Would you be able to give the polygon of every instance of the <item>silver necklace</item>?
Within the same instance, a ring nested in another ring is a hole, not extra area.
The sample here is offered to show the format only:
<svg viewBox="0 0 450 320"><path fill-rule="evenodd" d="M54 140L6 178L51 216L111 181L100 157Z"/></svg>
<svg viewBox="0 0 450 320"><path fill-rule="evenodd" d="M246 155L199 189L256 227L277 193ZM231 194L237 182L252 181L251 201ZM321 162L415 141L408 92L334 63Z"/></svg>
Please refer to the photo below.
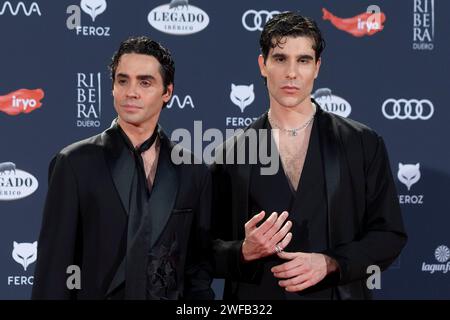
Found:
<svg viewBox="0 0 450 320"><path fill-rule="evenodd" d="M307 120L304 124L297 128L289 129L282 128L273 121L270 114L270 110L269 109L268 116L269 122L270 122L272 126L285 132L290 136L297 136L299 131L300 131L308 127L314 118L317 108L315 104L313 102L314 112L310 119Z"/></svg>

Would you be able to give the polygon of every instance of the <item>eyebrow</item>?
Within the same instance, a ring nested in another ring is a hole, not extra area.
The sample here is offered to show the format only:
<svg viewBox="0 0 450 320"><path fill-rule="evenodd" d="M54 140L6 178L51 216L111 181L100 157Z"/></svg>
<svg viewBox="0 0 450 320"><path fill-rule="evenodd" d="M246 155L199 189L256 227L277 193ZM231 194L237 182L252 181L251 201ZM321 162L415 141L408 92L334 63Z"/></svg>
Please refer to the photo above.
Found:
<svg viewBox="0 0 450 320"><path fill-rule="evenodd" d="M137 78L139 80L155 80L155 77L151 75L138 75ZM117 78L130 78L128 74L120 73L116 74Z"/></svg>
<svg viewBox="0 0 450 320"><path fill-rule="evenodd" d="M300 54L302 55L298 55L297 58L298 59L314 60L314 57L308 54ZM281 53L275 53L271 55L274 58L286 58L287 56L285 54Z"/></svg>

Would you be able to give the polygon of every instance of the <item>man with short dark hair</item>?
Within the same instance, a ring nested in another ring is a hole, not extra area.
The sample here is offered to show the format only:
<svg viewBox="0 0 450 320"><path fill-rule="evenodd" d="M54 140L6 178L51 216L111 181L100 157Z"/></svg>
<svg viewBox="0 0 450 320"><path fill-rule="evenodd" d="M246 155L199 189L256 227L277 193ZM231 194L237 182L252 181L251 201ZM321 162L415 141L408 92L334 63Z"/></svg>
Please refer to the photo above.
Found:
<svg viewBox="0 0 450 320"><path fill-rule="evenodd" d="M235 136L218 148L216 164L212 168L214 189L214 244L216 275L226 279L224 299L362 299L371 297L365 281L369 266L376 265L383 271L396 259L407 240L385 146L381 137L365 125L324 111L310 95L319 72L324 42L315 22L294 12L287 12L276 15L266 23L260 38L261 53L257 61L269 93L269 111L265 113L241 134ZM244 159L250 159L249 152L263 148L277 152L281 165L274 175L261 174L265 163L236 163L234 154L245 154ZM259 138L257 148L251 148L247 132L268 130L270 137L265 140Z"/></svg>
<svg viewBox="0 0 450 320"><path fill-rule="evenodd" d="M186 154L194 162L189 151L173 145L157 122L163 106L170 100L173 92L175 67L170 52L158 43L146 37L136 37L122 42L110 65L113 88L114 106L118 115L109 129L100 134L66 147L52 160L49 172L49 186L38 245L38 257L34 280L32 299L212 299L214 295L211 289L211 267L208 261L210 213L210 177L206 166L186 163L177 165L172 162L171 153L177 147L176 154ZM72 270L80 270L78 284Z"/></svg>

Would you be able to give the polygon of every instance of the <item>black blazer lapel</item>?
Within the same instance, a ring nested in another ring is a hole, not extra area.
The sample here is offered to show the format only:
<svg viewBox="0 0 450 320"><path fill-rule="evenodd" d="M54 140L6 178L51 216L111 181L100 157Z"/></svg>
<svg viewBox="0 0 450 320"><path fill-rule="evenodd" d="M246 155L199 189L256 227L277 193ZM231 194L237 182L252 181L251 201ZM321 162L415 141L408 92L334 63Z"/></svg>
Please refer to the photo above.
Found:
<svg viewBox="0 0 450 320"><path fill-rule="evenodd" d="M122 204L124 214L129 214L130 206L130 194L134 170L135 172L135 164L133 156L127 147L124 138L119 131L120 129L114 120L111 127L102 134L102 139L105 147L104 150L105 160L109 168L114 185ZM125 257L118 267L105 296L106 298L112 294L125 280Z"/></svg>
<svg viewBox="0 0 450 320"><path fill-rule="evenodd" d="M334 209L337 205L337 194L340 183L340 174L341 166L340 162L339 135L338 129L336 123L330 118L328 114L323 111L318 106L317 117L319 128L319 139L323 160L323 164L327 197L328 229L328 247L332 247L335 239L333 232L334 232L333 226L340 221L335 221Z"/></svg>
<svg viewBox="0 0 450 320"><path fill-rule="evenodd" d="M134 170L135 170L135 164L134 159L126 145L124 139L119 131L120 129L114 121L112 126L102 134L102 138L105 147L104 149L105 159L110 171L115 187L123 206L124 211L127 215L129 213L130 197L130 193Z"/></svg>
<svg viewBox="0 0 450 320"><path fill-rule="evenodd" d="M149 217L148 221L150 230L149 237L149 248L153 247L167 223L174 207L178 191L178 178L176 169L171 159L172 146L170 141L160 128L159 136L161 144L156 174L149 203Z"/></svg>
<svg viewBox="0 0 450 320"><path fill-rule="evenodd" d="M178 179L176 169L173 164L170 157L171 151L171 142L158 127L161 145L159 154L158 165L150 199L148 212L144 221L146 230L148 230L148 248L152 248L156 242L167 223L174 207L178 189ZM119 159L109 161L113 173L113 178L117 188L121 191L121 199L129 206L132 177L131 173L129 180L124 177L125 173L121 166L126 164L125 159L120 159L126 157L123 152L118 152L116 152ZM124 257L107 291L106 296L108 296L116 290L126 280L126 257ZM133 158L129 156L134 166ZM124 185L121 185L123 180Z"/></svg>
<svg viewBox="0 0 450 320"><path fill-rule="evenodd" d="M250 148L246 134L244 133L237 136L236 143L232 144L235 148L234 152L227 152L225 163L232 163L236 171L236 175L240 179L231 179L234 181L233 192L236 196L233 197L232 212L236 213L239 221L239 227L234 229L238 230L237 239L243 239L245 236L243 227L248 220L247 214L248 212L248 203L249 187L251 171L251 166L249 162L250 156ZM258 145L264 142L259 140L258 131L262 129L264 124L267 119L267 113L265 113L257 119L248 129L255 130L258 137ZM243 164L239 164L236 160L238 152L245 152L245 160Z"/></svg>
<svg viewBox="0 0 450 320"><path fill-rule="evenodd" d="M124 283L126 275L125 272L125 266L126 260L124 257L121 262L114 275L113 279L110 284L106 293L105 298L107 298L123 283Z"/></svg>

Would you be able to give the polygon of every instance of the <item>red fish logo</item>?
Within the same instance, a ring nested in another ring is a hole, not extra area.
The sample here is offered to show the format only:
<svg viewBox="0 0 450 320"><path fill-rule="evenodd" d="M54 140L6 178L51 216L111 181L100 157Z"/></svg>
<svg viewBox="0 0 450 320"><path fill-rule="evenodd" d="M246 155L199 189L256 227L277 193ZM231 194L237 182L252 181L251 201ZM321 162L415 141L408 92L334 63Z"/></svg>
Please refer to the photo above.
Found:
<svg viewBox="0 0 450 320"><path fill-rule="evenodd" d="M20 89L15 91L4 96L0 96L0 110L8 114L13 116L17 115L21 113L29 113L41 107L42 104L40 100L44 99L44 91L41 89L27 90L29 89Z"/></svg>
<svg viewBox="0 0 450 320"><path fill-rule="evenodd" d="M335 16L324 8L322 9L323 15L323 20L328 20L338 29L349 33L356 37L361 37L367 35L372 35L380 31L384 28L383 24L386 19L385 13L381 12L372 13L368 12L363 13L351 18L340 18Z"/></svg>

